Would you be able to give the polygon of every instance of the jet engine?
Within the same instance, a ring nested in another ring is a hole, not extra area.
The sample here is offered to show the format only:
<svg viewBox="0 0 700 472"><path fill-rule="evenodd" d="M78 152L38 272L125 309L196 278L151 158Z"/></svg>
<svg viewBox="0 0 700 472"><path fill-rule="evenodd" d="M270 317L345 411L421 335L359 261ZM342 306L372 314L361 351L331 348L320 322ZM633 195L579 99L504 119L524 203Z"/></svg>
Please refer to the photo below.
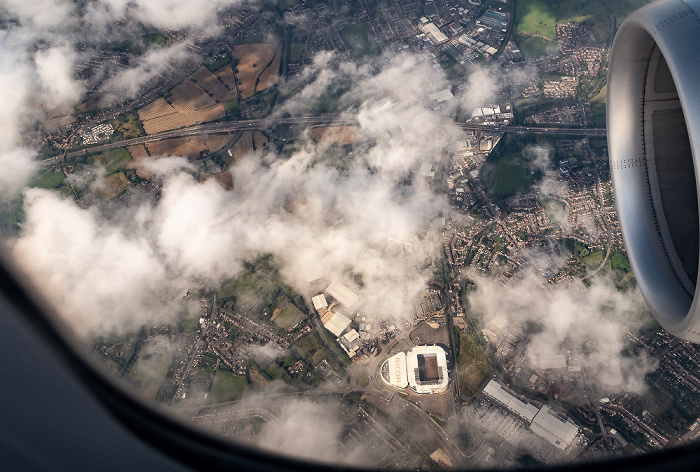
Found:
<svg viewBox="0 0 700 472"><path fill-rule="evenodd" d="M685 340L700 342L700 296L698 292L698 277L700 236L698 194L700 153L700 0L661 0L644 7L628 17L619 28L610 54L607 93L607 121L610 164L620 224L630 260L642 294L658 322L671 333Z"/></svg>

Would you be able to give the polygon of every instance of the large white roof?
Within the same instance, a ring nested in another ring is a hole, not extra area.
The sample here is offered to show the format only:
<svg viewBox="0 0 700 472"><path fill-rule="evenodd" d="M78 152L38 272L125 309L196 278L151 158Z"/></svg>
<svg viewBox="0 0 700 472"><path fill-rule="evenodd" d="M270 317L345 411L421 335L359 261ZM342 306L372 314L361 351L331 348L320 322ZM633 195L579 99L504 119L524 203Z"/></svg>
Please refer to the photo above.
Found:
<svg viewBox="0 0 700 472"><path fill-rule="evenodd" d="M543 370L552 369L558 369L567 367L566 362L566 357L562 354L548 355L550 356L542 355L537 358L538 367Z"/></svg>
<svg viewBox="0 0 700 472"><path fill-rule="evenodd" d="M418 27L432 39L436 44L440 44L448 40L448 37L444 33L443 34L435 24L431 22L431 23L423 24Z"/></svg>
<svg viewBox="0 0 700 472"><path fill-rule="evenodd" d="M406 355L406 369L409 383L411 387L416 393L425 394L439 393L445 390L449 383L449 376L447 366L446 352L439 346L429 345L417 346L409 350ZM425 382L421 381L419 377L419 355L426 357L433 357L438 371L438 379Z"/></svg>
<svg viewBox="0 0 700 472"><path fill-rule="evenodd" d="M400 352L393 356L386 361L382 367L382 377L385 382L394 387L399 388L406 388L408 385L406 358L406 354L404 352ZM386 373L387 377L383 374Z"/></svg>
<svg viewBox="0 0 700 472"><path fill-rule="evenodd" d="M337 337L344 331L351 322L351 320L340 313L336 312L324 326L327 329Z"/></svg>
<svg viewBox="0 0 700 472"><path fill-rule="evenodd" d="M311 298L314 306L317 311L328 306L328 304L323 294L320 294Z"/></svg>
<svg viewBox="0 0 700 472"><path fill-rule="evenodd" d="M334 281L326 290L326 294L327 293L344 306L349 309L359 298L354 292L344 285L338 281Z"/></svg>
<svg viewBox="0 0 700 472"><path fill-rule="evenodd" d="M534 432L562 450L572 443L579 431L578 427L570 422L562 419L545 404L540 410L533 420L530 429Z"/></svg>
<svg viewBox="0 0 700 472"><path fill-rule="evenodd" d="M429 95L429 99L435 101L439 103L450 100L454 97L449 88L447 88L434 93L433 93Z"/></svg>
<svg viewBox="0 0 700 472"><path fill-rule="evenodd" d="M353 329L347 333L343 336L348 343L352 343L354 341L359 338L359 336L358 332L354 329Z"/></svg>
<svg viewBox="0 0 700 472"><path fill-rule="evenodd" d="M534 405L523 402L504 390L500 384L494 380L490 380L483 392L499 402L511 411L530 423L539 411Z"/></svg>

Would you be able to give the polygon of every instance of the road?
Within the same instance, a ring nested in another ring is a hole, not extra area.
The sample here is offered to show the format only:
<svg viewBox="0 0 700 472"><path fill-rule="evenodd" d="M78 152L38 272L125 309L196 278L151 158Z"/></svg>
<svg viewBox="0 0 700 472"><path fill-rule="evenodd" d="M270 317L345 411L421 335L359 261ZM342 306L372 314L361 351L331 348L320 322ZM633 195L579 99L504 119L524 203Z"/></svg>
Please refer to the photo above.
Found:
<svg viewBox="0 0 700 472"><path fill-rule="evenodd" d="M415 443L424 445L424 451L428 456L438 448L430 451L430 443L423 434L427 432L434 438L438 446L443 448L453 459L457 467L465 463L466 459L465 455L455 443L451 441L447 433L424 412L414 404L398 395L393 395L390 401L373 393L368 393L365 399L388 414L401 425L405 432L414 439Z"/></svg>
<svg viewBox="0 0 700 472"><path fill-rule="evenodd" d="M338 114L317 114L292 117L269 117L261 119L208 123L120 141L94 146L78 151L69 152L64 155L68 158L78 156L88 152L93 153L167 139L208 134L226 133L249 130L260 130L282 125L358 125L355 117ZM444 126L456 126L465 130L498 132L499 133L539 134L574 135L581 136L606 136L606 130L595 128L586 129L570 128L507 126L484 125L446 121ZM59 157L45 159L39 162L50 164L56 161Z"/></svg>

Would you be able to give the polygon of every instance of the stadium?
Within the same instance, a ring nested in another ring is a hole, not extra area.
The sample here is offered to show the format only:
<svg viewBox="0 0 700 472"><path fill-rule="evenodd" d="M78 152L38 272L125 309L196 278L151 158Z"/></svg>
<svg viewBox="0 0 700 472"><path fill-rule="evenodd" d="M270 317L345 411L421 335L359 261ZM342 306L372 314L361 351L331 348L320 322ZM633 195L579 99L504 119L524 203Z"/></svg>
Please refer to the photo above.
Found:
<svg viewBox="0 0 700 472"><path fill-rule="evenodd" d="M435 345L429 346L418 346L411 349L406 353L401 352L386 360L381 368L381 377L385 383L395 388L402 389L409 387L417 394L435 394L445 392L449 383L449 377L447 365L447 354L443 348Z"/></svg>

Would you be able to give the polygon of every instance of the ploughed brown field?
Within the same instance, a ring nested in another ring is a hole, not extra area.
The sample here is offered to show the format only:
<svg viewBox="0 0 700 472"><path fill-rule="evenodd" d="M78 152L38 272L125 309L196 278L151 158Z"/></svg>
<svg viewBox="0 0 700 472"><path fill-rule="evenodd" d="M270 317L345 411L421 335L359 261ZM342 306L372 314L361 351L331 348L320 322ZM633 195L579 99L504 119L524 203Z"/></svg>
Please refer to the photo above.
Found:
<svg viewBox="0 0 700 472"><path fill-rule="evenodd" d="M316 127L311 129L311 136L314 141L329 144L349 145L357 141L357 128L353 126L332 126L328 127Z"/></svg>
<svg viewBox="0 0 700 472"><path fill-rule="evenodd" d="M276 84L277 83L281 57L281 48L273 44L265 43L255 43L251 44L235 45L232 55L237 62L235 69L235 75L238 82L239 95L241 99L246 99L263 90Z"/></svg>

